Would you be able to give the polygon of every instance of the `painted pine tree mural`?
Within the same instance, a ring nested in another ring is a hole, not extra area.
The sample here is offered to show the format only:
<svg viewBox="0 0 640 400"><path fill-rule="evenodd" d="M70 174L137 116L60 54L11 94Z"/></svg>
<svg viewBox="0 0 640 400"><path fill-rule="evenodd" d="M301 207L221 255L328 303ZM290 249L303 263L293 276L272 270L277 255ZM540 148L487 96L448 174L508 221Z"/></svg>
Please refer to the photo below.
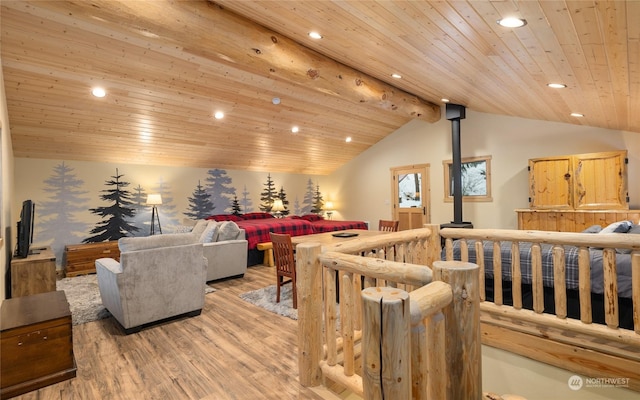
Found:
<svg viewBox="0 0 640 400"><path fill-rule="evenodd" d="M273 180L271 178L269 173L267 178L267 182L264 185L264 189L261 193L260 201L261 200L260 210L264 212L270 212L273 205L274 200L278 197Z"/></svg>
<svg viewBox="0 0 640 400"><path fill-rule="evenodd" d="M88 228L88 224L77 220L73 215L86 210L85 204L90 198L83 196L88 192L81 189L84 182L75 176L74 169L62 162L54 167L51 176L43 181L45 185L43 190L49 198L37 205L39 209L38 214L42 216L39 221L37 234L45 238L54 238L51 247L55 254L58 265L62 263L65 244L79 243ZM34 240L37 241L37 235Z"/></svg>
<svg viewBox="0 0 640 400"><path fill-rule="evenodd" d="M289 202L287 199L286 193L283 187L281 186L278 196L279 199L282 200L285 210L280 213L284 216L286 216L290 214L289 206Z"/></svg>
<svg viewBox="0 0 640 400"><path fill-rule="evenodd" d="M131 236L145 236L150 233L150 229L147 227L151 218L151 209L146 205L147 193L142 186L138 184L133 190L132 202L135 213L131 223L140 229Z"/></svg>
<svg viewBox="0 0 640 400"><path fill-rule="evenodd" d="M149 193L156 194L160 194L162 199L162 205L157 206L157 209L161 226L165 227L163 232L171 232L177 226L180 224L171 188L167 182L161 176L158 180L155 186L151 189ZM151 229L151 207L148 207L149 217L148 225Z"/></svg>
<svg viewBox="0 0 640 400"><path fill-rule="evenodd" d="M308 214L313 212L314 204L315 187L314 186L313 181L310 179L308 179L306 191L303 199L301 211L302 214Z"/></svg>
<svg viewBox="0 0 640 400"><path fill-rule="evenodd" d="M129 222L135 216L135 210L133 207L132 194L125 189L130 183L122 180L123 175L120 175L118 169L116 169L116 176L111 176L110 180L105 181L107 189L100 191L103 193L100 197L103 201L108 202L108 206L90 209L91 212L100 216L104 220L95 227L89 232L96 235L84 239L83 243L92 243L110 240L117 240L126 236L130 236L140 229Z"/></svg>
<svg viewBox="0 0 640 400"><path fill-rule="evenodd" d="M301 208L299 200L297 196L294 202L294 215L301 215Z"/></svg>
<svg viewBox="0 0 640 400"><path fill-rule="evenodd" d="M193 220L203 219L213 214L215 207L211 201L208 193L204 189L199 180L198 184L191 197L188 197L189 206L188 207L188 211L183 214Z"/></svg>
<svg viewBox="0 0 640 400"><path fill-rule="evenodd" d="M322 213L324 205L324 200L319 188L318 184L314 193L313 200L313 207L311 211L313 213L319 214Z"/></svg>
<svg viewBox="0 0 640 400"><path fill-rule="evenodd" d="M245 184L243 190L242 194L242 198L240 202L241 206L245 213L252 212L253 210L253 205L251 200L249 196L250 194L247 189L246 185Z"/></svg>
<svg viewBox="0 0 640 400"><path fill-rule="evenodd" d="M206 179L205 188L206 192L210 195L211 201L215 207L217 213L222 214L230 211L231 204L231 200L236 193L236 189L231 186L233 180L228 176L226 171L221 169L208 170L208 175Z"/></svg>
<svg viewBox="0 0 640 400"><path fill-rule="evenodd" d="M232 214L238 216L242 214L242 210L240 206L239 200L238 200L237 196L234 196L234 198L232 201L232 207L231 205Z"/></svg>

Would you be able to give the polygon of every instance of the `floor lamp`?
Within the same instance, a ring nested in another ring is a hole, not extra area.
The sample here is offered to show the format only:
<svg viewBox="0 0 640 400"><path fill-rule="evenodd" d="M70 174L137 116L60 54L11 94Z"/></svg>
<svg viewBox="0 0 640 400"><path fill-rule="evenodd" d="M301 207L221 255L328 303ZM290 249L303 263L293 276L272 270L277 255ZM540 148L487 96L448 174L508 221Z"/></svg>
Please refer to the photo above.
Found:
<svg viewBox="0 0 640 400"><path fill-rule="evenodd" d="M146 201L147 205L151 205L152 207L151 225L150 230L150 235L155 235L155 223L157 219L159 233L162 234L158 211L157 206L162 204L162 199L160 194L149 194Z"/></svg>

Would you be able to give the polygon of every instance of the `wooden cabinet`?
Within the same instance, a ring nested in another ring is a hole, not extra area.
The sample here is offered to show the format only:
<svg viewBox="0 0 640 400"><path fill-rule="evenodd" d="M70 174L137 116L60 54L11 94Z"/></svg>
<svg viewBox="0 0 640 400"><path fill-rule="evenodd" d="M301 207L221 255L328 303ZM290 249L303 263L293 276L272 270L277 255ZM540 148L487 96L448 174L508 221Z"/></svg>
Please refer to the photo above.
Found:
<svg viewBox="0 0 640 400"><path fill-rule="evenodd" d="M9 299L2 301L0 313L0 399L7 399L55 383L72 378L76 376L76 366L73 352L72 319L65 293L61 290Z"/></svg>
<svg viewBox="0 0 640 400"><path fill-rule="evenodd" d="M531 159L529 161L529 200L531 209L575 210L604 209L609 210L628 209L627 172L627 151L615 151Z"/></svg>
<svg viewBox="0 0 640 400"><path fill-rule="evenodd" d="M69 245L65 246L65 272L66 276L70 277L83 274L95 273L95 260L102 258L112 258L119 261L120 254L117 240L104 242Z"/></svg>
<svg viewBox="0 0 640 400"><path fill-rule="evenodd" d="M37 249L32 249L33 253L24 258L13 258L11 261L11 297L17 297L37 294L56 290L56 261L54 252L48 247Z"/></svg>

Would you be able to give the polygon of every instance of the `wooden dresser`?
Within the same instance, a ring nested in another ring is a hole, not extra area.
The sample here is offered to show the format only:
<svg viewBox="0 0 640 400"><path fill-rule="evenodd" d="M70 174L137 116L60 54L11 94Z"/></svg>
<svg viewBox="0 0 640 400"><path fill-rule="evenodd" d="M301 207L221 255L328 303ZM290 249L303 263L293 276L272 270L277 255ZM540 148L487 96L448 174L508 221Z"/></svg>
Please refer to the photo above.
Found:
<svg viewBox="0 0 640 400"><path fill-rule="evenodd" d="M119 261L120 254L118 246L118 240L104 242L69 245L65 246L65 273L67 277L71 277L84 274L95 273L95 260L102 258L112 258Z"/></svg>
<svg viewBox="0 0 640 400"><path fill-rule="evenodd" d="M0 399L7 399L55 383L72 378L76 376L76 365L73 353L72 319L65 293L61 290L9 299L2 301L0 313Z"/></svg>

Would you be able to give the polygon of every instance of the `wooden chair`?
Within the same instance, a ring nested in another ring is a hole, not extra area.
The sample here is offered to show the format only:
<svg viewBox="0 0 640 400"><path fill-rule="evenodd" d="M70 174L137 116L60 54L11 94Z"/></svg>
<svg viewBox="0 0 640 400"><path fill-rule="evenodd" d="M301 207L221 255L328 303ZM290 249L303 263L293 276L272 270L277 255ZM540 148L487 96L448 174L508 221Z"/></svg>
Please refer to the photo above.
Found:
<svg viewBox="0 0 640 400"><path fill-rule="evenodd" d="M399 225L399 221L395 220L379 220L379 226L378 230L380 231L391 232L397 232L398 230Z"/></svg>
<svg viewBox="0 0 640 400"><path fill-rule="evenodd" d="M290 234L282 234L270 233L273 250L274 262L276 269L277 287L276 302L280 302L280 289L284 284L291 283L292 285L292 292L293 308L297 309L296 271L295 266L294 250ZM290 278L287 280L284 278Z"/></svg>

